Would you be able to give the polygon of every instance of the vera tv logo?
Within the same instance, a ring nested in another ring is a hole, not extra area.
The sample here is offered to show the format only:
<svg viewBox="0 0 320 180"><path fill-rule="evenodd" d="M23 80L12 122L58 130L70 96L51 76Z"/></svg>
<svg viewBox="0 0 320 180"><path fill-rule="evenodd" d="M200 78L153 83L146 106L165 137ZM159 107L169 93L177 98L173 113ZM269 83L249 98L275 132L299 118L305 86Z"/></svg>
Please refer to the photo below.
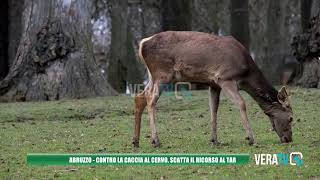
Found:
<svg viewBox="0 0 320 180"><path fill-rule="evenodd" d="M289 154L278 153L278 154L254 154L256 166L257 165L285 165L285 166L289 164L293 166L299 166L303 165L303 156L301 152L293 152Z"/></svg>

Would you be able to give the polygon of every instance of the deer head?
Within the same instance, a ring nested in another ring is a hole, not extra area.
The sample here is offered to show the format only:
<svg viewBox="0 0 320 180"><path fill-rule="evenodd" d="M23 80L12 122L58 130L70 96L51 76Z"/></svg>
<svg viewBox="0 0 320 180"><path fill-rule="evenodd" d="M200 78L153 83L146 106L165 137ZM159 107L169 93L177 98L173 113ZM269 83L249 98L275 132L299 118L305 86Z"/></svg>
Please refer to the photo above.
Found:
<svg viewBox="0 0 320 180"><path fill-rule="evenodd" d="M289 97L285 87L282 87L279 91L277 97L278 97L278 101L277 103L279 108L274 109L274 111L270 117L272 124L274 129L278 135L282 143L287 143L292 141L292 127L291 129L293 119L292 114L292 109L289 102Z"/></svg>

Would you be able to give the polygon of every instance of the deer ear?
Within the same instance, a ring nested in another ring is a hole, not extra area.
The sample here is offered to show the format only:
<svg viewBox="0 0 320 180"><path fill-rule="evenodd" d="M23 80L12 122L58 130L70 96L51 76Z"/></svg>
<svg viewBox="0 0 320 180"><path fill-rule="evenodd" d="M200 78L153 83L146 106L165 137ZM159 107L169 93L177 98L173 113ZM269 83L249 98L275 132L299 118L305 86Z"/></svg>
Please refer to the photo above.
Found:
<svg viewBox="0 0 320 180"><path fill-rule="evenodd" d="M277 96L278 100L281 104L284 104L288 102L288 94L284 85L279 91Z"/></svg>

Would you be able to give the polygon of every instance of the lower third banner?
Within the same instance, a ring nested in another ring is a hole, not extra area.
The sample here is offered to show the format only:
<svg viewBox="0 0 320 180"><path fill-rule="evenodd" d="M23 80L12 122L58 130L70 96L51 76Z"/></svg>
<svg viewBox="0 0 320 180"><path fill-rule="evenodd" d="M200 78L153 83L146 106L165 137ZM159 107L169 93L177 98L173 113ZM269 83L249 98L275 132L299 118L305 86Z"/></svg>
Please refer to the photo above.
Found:
<svg viewBox="0 0 320 180"><path fill-rule="evenodd" d="M243 165L249 163L250 158L249 154L27 154L27 165L60 165L64 166L71 165L136 165Z"/></svg>

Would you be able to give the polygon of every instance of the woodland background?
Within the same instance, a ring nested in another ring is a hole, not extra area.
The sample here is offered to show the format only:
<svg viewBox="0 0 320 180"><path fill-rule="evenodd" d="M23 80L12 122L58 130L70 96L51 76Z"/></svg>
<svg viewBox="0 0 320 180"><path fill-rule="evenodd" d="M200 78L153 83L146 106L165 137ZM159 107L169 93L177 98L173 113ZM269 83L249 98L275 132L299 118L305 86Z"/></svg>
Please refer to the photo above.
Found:
<svg viewBox="0 0 320 180"><path fill-rule="evenodd" d="M270 81L274 84L288 83L294 85L310 88L320 88L320 21L319 14L320 0L219 0L70 0L3 0L0 7L0 101L4 102L13 101L56 100L64 98L81 98L95 96L113 95L126 92L129 84L143 83L147 79L144 66L139 63L137 55L138 44L141 39L162 31L171 30L186 30L199 31L222 35L232 35L247 47L256 62Z"/></svg>

